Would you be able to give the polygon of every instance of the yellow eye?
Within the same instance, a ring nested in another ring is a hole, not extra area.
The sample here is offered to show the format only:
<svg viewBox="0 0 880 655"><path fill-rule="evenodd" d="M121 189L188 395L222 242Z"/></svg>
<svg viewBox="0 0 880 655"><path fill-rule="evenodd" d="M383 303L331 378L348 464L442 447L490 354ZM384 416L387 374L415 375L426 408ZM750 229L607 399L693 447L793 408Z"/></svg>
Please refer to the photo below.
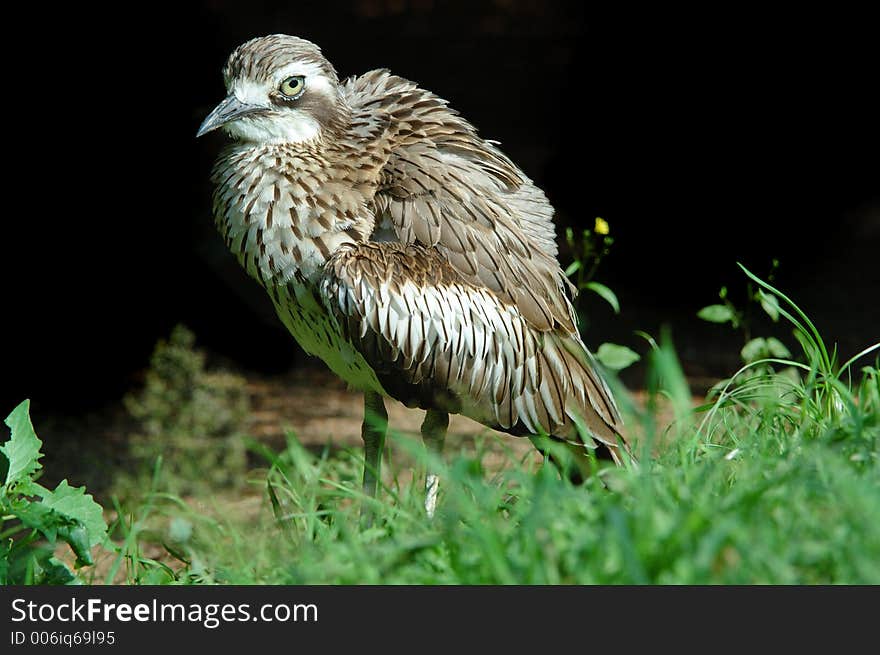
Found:
<svg viewBox="0 0 880 655"><path fill-rule="evenodd" d="M304 88L304 76L292 76L283 81L279 89L282 94L290 98L296 97L301 94Z"/></svg>

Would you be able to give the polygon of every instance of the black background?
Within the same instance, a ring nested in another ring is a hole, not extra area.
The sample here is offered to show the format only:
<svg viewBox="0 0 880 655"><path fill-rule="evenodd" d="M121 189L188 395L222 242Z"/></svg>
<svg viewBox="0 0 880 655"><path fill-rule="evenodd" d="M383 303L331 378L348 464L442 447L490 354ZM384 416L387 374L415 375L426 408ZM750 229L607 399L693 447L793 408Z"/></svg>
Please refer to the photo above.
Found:
<svg viewBox="0 0 880 655"><path fill-rule="evenodd" d="M456 3L361 0L349 2L206 2L170 7L134 4L123 10L37 7L6 28L4 103L3 323L1 414L29 396L37 411L80 412L115 400L136 382L154 343L180 321L190 326L213 355L250 369L274 373L307 363L259 290L239 269L212 228L208 175L224 137L193 138L200 121L224 95L220 71L228 52L247 38L276 31L299 35L318 43L343 77L383 66L440 94L502 148L550 195L560 226L590 226L597 215L609 221L616 242L598 277L618 293L624 311L617 317L597 298L588 298L587 344L614 340L645 350L632 331L670 325L687 370L696 375L730 373L741 337L695 319L697 309L714 301L722 283L741 298L745 285L736 260L764 275L774 257L782 262L775 281L801 303L830 341L839 341L846 356L880 337L878 254L880 250L880 186L876 35L869 15L749 9L605 14L578 2L490 2Z"/></svg>

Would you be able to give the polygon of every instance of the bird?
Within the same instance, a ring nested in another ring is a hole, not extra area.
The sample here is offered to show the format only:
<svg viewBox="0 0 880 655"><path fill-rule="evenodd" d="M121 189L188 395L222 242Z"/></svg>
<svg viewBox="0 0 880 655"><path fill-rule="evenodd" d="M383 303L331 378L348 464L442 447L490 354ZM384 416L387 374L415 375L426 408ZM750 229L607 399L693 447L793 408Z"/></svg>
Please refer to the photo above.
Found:
<svg viewBox="0 0 880 655"><path fill-rule="evenodd" d="M574 454L574 476L590 475L598 455L621 465L634 461L615 399L578 331L572 299L576 291L559 265L552 206L543 191L491 140L487 140L443 98L383 68L342 80L316 44L296 36L274 34L249 40L233 50L222 71L227 95L202 121L197 138L220 128L231 138L212 169L215 226L241 265L267 292L280 319L305 352L318 357L351 388L364 394L364 495L375 498L388 423L385 398L426 410L420 432L430 453L441 455L451 414L461 414L498 431L529 438L546 454L546 443L557 442ZM424 506L429 517L436 512L440 484L437 465L427 465Z"/></svg>

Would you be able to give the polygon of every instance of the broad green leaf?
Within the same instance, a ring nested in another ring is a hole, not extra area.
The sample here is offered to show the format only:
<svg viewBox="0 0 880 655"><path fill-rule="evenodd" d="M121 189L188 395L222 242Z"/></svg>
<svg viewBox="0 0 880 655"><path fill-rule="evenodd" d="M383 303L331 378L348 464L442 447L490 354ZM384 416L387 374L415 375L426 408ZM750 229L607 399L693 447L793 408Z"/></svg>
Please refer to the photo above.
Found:
<svg viewBox="0 0 880 655"><path fill-rule="evenodd" d="M53 553L54 549L49 545L41 545L22 555L12 567L11 576L13 584L58 585L75 583L78 579L66 565L55 558Z"/></svg>
<svg viewBox="0 0 880 655"><path fill-rule="evenodd" d="M54 490L43 497L43 503L47 506L69 518L79 522L88 530L88 547L94 546L104 541L107 527L103 517L103 510L93 499L92 495L86 493L85 487L71 487L64 479Z"/></svg>
<svg viewBox="0 0 880 655"><path fill-rule="evenodd" d="M8 468L5 483L7 487L11 484L30 478L42 465L37 461L43 456L40 452L42 443L35 433L29 415L29 400L25 400L14 409L6 419L5 424L11 429L11 437L0 449L8 461Z"/></svg>
<svg viewBox="0 0 880 655"><path fill-rule="evenodd" d="M640 355L627 347L621 345L609 343L604 343L599 346L595 356L606 368L617 371L622 370L641 359Z"/></svg>
<svg viewBox="0 0 880 655"><path fill-rule="evenodd" d="M76 524L63 527L58 532L58 536L70 546L76 556L76 561L75 566L78 567L95 564L91 556L89 531L81 523L77 522Z"/></svg>
<svg viewBox="0 0 880 655"><path fill-rule="evenodd" d="M760 303L765 312L769 315L774 322L778 322L779 318L779 305L778 300L775 295L763 291L759 291L759 297Z"/></svg>
<svg viewBox="0 0 880 655"><path fill-rule="evenodd" d="M91 541L90 532L83 522L54 509L43 502L34 500L20 500L12 503L12 513L20 520L23 525L38 531L50 542L61 540L67 543L75 553L77 566L89 565L93 563L90 553ZM106 529L105 525L103 531L98 531L102 540Z"/></svg>
<svg viewBox="0 0 880 655"><path fill-rule="evenodd" d="M139 581L139 584L146 585L166 585L170 583L174 580L174 574L158 566L147 569L143 576Z"/></svg>
<svg viewBox="0 0 880 655"><path fill-rule="evenodd" d="M745 344L741 351L741 355L744 363L750 363L762 359L770 357L779 358L790 358L791 354L784 344L774 337L764 338L758 337L751 340Z"/></svg>
<svg viewBox="0 0 880 655"><path fill-rule="evenodd" d="M773 337L768 337L766 340L766 344L769 355L778 358L790 358L791 354L787 347L777 339Z"/></svg>
<svg viewBox="0 0 880 655"><path fill-rule="evenodd" d="M731 308L725 305L715 304L702 308L697 314L698 317L709 322L718 323L732 322L734 320L735 316Z"/></svg>
<svg viewBox="0 0 880 655"><path fill-rule="evenodd" d="M39 584L44 585L65 585L78 582L75 574L63 563L52 556L39 562L42 571L38 579Z"/></svg>
<svg viewBox="0 0 880 655"><path fill-rule="evenodd" d="M741 351L741 356L745 364L746 363L750 363L766 357L767 350L765 338L758 337L747 342L743 347Z"/></svg>
<svg viewBox="0 0 880 655"><path fill-rule="evenodd" d="M72 488L64 479L53 492L28 480L28 493L41 496L41 501L21 498L9 503L9 509L25 526L37 530L50 542L61 540L67 543L75 553L78 566L93 564L90 552L91 547L104 541L107 528L101 507L93 499L91 495L85 493L85 487Z"/></svg>
<svg viewBox="0 0 880 655"><path fill-rule="evenodd" d="M584 288L591 290L607 301L614 310L616 314L619 314L620 310L619 302L614 292L606 286L600 283L591 281L585 284Z"/></svg>
<svg viewBox="0 0 880 655"><path fill-rule="evenodd" d="M12 512L25 526L39 531L47 539L53 542L57 540L59 529L70 524L72 521L38 501L21 499L10 504Z"/></svg>
<svg viewBox="0 0 880 655"><path fill-rule="evenodd" d="M565 276L569 277L579 270L581 266L580 261L573 261L568 267L565 271Z"/></svg>
<svg viewBox="0 0 880 655"><path fill-rule="evenodd" d="M50 491L30 478L26 478L18 482L15 486L15 492L14 497L27 496L38 496L42 497Z"/></svg>

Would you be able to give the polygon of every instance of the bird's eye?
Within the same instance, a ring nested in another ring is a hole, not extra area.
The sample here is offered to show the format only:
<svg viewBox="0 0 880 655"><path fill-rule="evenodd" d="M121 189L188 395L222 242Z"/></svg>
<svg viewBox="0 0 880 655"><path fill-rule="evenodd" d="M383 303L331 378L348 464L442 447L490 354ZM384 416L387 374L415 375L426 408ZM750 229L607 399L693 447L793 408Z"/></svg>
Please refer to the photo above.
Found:
<svg viewBox="0 0 880 655"><path fill-rule="evenodd" d="M304 76L292 76L283 81L279 89L281 93L289 98L294 98L300 95L304 88Z"/></svg>

